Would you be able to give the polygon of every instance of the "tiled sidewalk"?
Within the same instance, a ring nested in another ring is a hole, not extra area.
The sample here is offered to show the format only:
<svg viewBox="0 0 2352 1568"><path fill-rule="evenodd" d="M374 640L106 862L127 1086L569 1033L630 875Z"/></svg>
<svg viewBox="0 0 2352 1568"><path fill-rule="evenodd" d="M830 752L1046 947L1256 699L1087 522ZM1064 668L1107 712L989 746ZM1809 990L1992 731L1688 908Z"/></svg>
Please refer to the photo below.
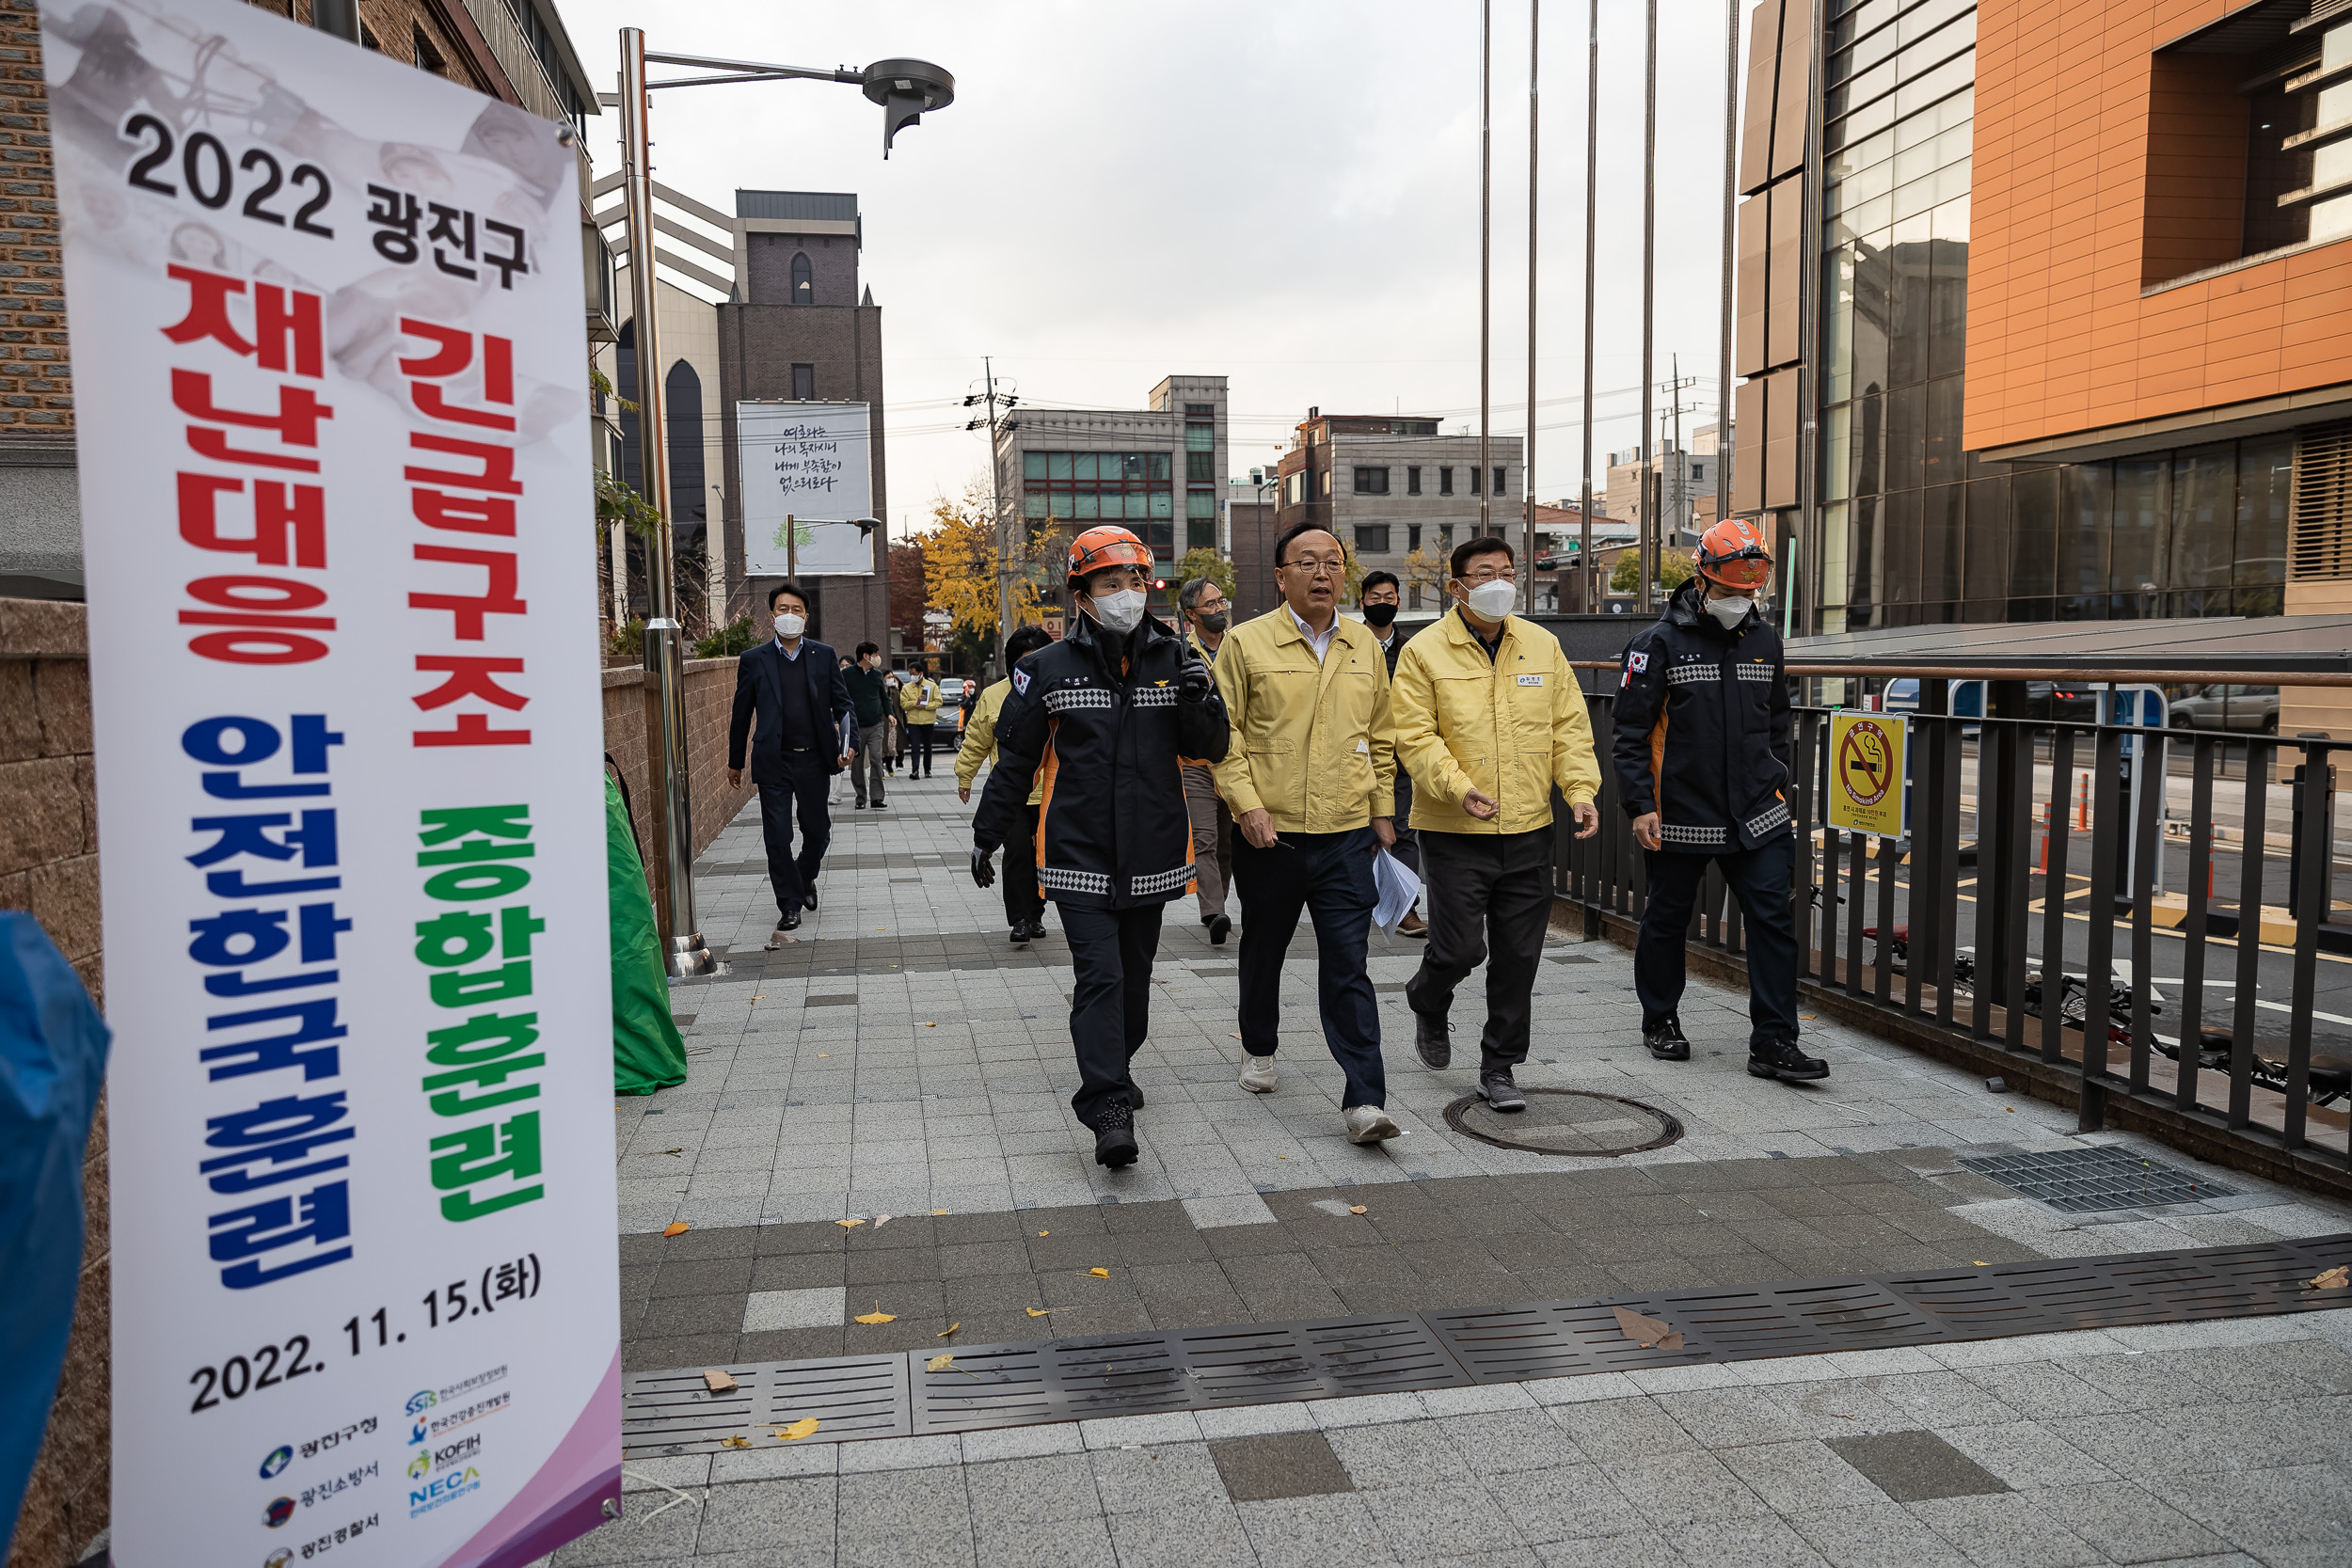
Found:
<svg viewBox="0 0 2352 1568"><path fill-rule="evenodd" d="M736 972L674 988L692 1075L680 1089L617 1104L627 1365L633 1370L905 1348L960 1322L959 1343L1278 1319L2195 1245L2352 1229L2352 1211L2217 1171L2233 1196L2169 1210L2066 1217L1958 1167L1960 1153L2074 1147L2070 1116L1826 1022L1808 1022L1807 1045L1835 1068L1823 1085L1762 1084L1744 1075L1745 998L1694 982L1682 1011L1698 1049L1690 1064L1656 1064L1640 1049L1627 954L1563 940L1543 970L1527 1086L1591 1088L1667 1109L1687 1131L1670 1147L1613 1160L1543 1157L1463 1139L1441 1117L1475 1071L1426 1072L1413 1055L1400 995L1420 946L1373 938L1394 1114L1409 1134L1375 1149L1346 1144L1314 1006L1311 936L1293 945L1278 1094L1239 1090L1232 946L1208 946L1189 898L1168 906L1150 1044L1139 1058L1141 1164L1104 1173L1071 1114L1064 944L1009 945L998 900L964 874L969 817L945 776L892 785L886 812L837 811L819 911L777 952L755 805L711 847L697 879L705 932ZM2351 1313L1835 1357L1218 1413L634 1464L630 1517L558 1555L557 1562L1373 1562L1491 1553L1491 1561L1997 1563L2349 1560ZM1902 1475L1954 1470L1936 1439L1974 1460L1994 1492L1913 1499ZM1480 975L1457 1002L1457 1060L1474 1064ZM1842 1455L1826 1438L1930 1433ZM876 1305L897 1323L850 1323Z"/></svg>

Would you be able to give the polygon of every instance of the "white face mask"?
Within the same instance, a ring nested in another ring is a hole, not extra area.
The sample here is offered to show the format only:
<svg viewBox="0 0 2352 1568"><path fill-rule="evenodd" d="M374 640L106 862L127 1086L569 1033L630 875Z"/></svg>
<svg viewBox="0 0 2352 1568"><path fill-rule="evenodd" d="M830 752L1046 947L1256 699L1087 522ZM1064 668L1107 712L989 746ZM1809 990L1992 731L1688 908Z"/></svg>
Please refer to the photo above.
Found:
<svg viewBox="0 0 2352 1568"><path fill-rule="evenodd" d="M1754 599L1742 596L1711 597L1707 603L1707 608L1725 629L1735 629L1747 616L1754 607Z"/></svg>
<svg viewBox="0 0 2352 1568"><path fill-rule="evenodd" d="M1106 629L1122 635L1132 631L1140 623L1146 608L1147 596L1142 590L1130 589L1090 598L1091 611L1095 619Z"/></svg>
<svg viewBox="0 0 2352 1568"><path fill-rule="evenodd" d="M1466 599L1470 609L1481 617L1489 621L1498 621L1508 615L1517 604L1518 593L1516 582L1508 578L1499 578L1467 590Z"/></svg>
<svg viewBox="0 0 2352 1568"><path fill-rule="evenodd" d="M803 632L806 623L804 617L787 612L777 616L775 620L775 628L779 636L788 640L798 638Z"/></svg>

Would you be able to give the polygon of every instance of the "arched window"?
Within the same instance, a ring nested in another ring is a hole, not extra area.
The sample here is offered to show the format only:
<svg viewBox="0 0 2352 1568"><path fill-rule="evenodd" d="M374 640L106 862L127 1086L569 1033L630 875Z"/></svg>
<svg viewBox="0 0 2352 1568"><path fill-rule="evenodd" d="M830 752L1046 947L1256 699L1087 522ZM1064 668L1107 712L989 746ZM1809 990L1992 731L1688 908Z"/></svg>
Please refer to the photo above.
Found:
<svg viewBox="0 0 2352 1568"><path fill-rule="evenodd" d="M804 252L795 254L790 267L791 283L790 303L797 305L813 305L813 272L809 259Z"/></svg>
<svg viewBox="0 0 2352 1568"><path fill-rule="evenodd" d="M706 520L708 498L705 486L703 395L699 376L691 365L682 358L674 362L665 378L670 461L671 514L674 524Z"/></svg>

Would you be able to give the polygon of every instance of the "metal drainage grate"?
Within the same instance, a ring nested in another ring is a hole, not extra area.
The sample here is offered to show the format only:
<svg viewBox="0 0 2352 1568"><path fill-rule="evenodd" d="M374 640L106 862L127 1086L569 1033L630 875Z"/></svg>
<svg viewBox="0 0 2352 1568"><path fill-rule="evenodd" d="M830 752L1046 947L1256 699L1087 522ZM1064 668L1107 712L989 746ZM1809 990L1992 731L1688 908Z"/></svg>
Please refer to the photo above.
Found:
<svg viewBox="0 0 2352 1568"><path fill-rule="evenodd" d="M2046 1151L1961 1158L1957 1163L2007 1187L2067 1212L2088 1212L2174 1205L2236 1196L2236 1189L2110 1145Z"/></svg>
<svg viewBox="0 0 2352 1568"><path fill-rule="evenodd" d="M1444 1119L1455 1132L1495 1147L1549 1155L1607 1157L1655 1149L1679 1141L1684 1128L1673 1115L1638 1101L1593 1092L1537 1087L1522 1089L1529 1102L1525 1111L1506 1114L1495 1112L1474 1092L1447 1105Z"/></svg>
<svg viewBox="0 0 2352 1568"><path fill-rule="evenodd" d="M2352 1233L2293 1241L2101 1258L2045 1259L1900 1275L1728 1287L1568 1302L961 1348L943 1370L929 1370L931 1351L728 1367L740 1388L710 1395L699 1370L628 1374L624 1380L625 1456L636 1458L779 1446L775 1429L812 1416L821 1423L808 1441L830 1442L1522 1381L1538 1378L2352 1307L2346 1292L2308 1289L2309 1278L2352 1259ZM1613 1308L1621 1306L1665 1321L1686 1336L1680 1349L1642 1349L1620 1329Z"/></svg>

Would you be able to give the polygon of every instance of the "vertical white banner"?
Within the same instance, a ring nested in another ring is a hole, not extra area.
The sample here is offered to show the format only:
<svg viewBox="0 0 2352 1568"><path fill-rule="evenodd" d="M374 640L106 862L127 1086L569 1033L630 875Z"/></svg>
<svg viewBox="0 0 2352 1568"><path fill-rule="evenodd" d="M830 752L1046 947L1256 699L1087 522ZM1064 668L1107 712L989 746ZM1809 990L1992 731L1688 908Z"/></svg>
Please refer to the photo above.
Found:
<svg viewBox="0 0 2352 1568"><path fill-rule="evenodd" d="M872 519L870 405L864 403L775 402L738 402L737 435L747 570L751 576L783 576L796 569L799 576L873 575L870 531L850 526L851 521ZM797 542L787 537L796 528Z"/></svg>
<svg viewBox="0 0 2352 1568"><path fill-rule="evenodd" d="M525 1563L597 1523L619 1490L619 1370L601 724L576 161L570 130L233 0L42 1L77 404L112 1060L113 1560L122 1568L408 1568Z"/></svg>

